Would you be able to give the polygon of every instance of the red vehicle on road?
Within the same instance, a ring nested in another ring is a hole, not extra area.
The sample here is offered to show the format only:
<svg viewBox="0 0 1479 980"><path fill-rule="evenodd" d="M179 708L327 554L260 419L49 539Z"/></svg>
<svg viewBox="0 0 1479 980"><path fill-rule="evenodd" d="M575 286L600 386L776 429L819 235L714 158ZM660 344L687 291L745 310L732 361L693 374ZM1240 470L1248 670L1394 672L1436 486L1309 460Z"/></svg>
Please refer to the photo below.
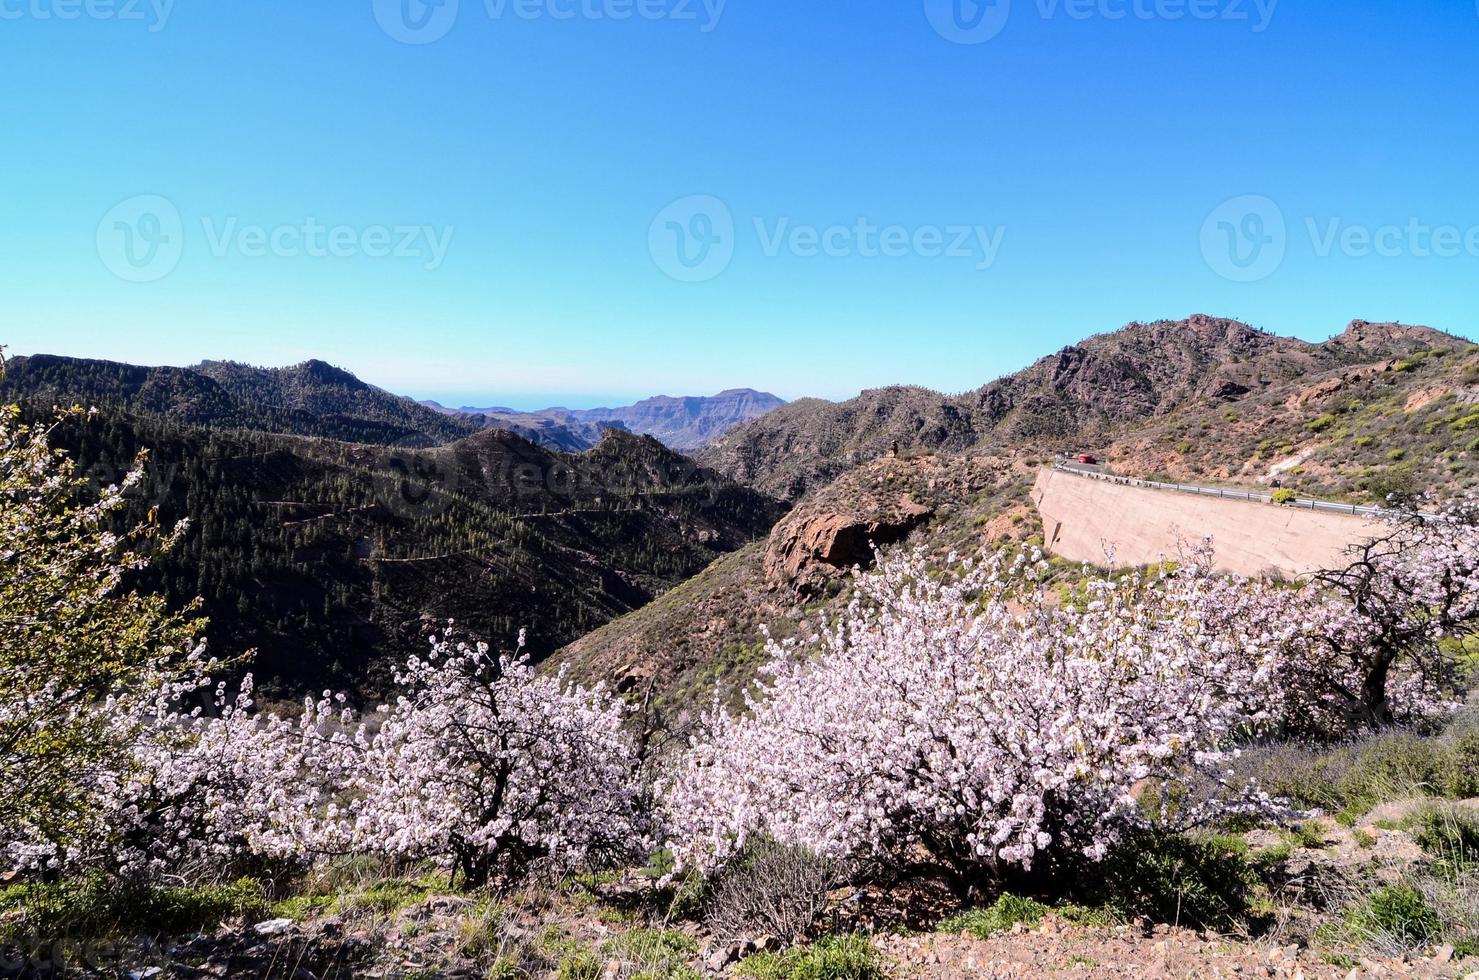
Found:
<svg viewBox="0 0 1479 980"><path fill-rule="evenodd" d="M1099 461L1096 457L1090 454L1079 454L1074 457L1075 462L1087 465L1098 465Z"/></svg>

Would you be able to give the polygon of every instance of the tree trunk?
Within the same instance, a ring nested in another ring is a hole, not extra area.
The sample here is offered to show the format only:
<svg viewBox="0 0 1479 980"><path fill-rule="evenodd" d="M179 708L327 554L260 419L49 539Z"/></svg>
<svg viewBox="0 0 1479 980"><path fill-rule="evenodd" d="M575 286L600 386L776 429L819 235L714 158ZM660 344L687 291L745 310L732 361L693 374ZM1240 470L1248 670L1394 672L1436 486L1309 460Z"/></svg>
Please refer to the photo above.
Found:
<svg viewBox="0 0 1479 980"><path fill-rule="evenodd" d="M1362 684L1361 697L1361 709L1364 715L1364 720L1369 727L1376 729L1390 726L1392 722L1387 699L1387 684L1392 663L1392 656L1383 654L1368 670Z"/></svg>

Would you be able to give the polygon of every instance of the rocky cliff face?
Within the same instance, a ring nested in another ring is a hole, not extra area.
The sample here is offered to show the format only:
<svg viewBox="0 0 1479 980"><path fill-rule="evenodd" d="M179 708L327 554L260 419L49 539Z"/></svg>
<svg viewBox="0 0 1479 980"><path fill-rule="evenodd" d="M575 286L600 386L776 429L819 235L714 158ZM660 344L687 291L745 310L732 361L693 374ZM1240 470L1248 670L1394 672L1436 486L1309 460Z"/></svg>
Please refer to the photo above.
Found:
<svg viewBox="0 0 1479 980"><path fill-rule="evenodd" d="M812 591L856 567L870 568L874 562L874 549L902 541L933 514L931 508L904 494L862 500L840 510L827 507L809 506L784 518L772 532L764 557L764 573L767 581L787 586L799 592Z"/></svg>

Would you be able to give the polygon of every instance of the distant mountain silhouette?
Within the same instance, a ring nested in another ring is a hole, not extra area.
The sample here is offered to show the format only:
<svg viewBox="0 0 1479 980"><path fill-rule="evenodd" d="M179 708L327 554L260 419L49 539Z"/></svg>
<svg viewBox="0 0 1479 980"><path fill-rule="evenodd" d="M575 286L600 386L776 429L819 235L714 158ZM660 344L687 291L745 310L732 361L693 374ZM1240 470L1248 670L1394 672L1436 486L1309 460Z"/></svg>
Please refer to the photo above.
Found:
<svg viewBox="0 0 1479 980"><path fill-rule="evenodd" d="M523 413L507 408L447 408L431 401L420 404L452 416L480 421L487 427L509 429L544 445L573 452L587 449L599 443L603 431L610 427L622 428L635 433L653 436L671 448L683 451L695 450L711 442L735 426L760 417L784 405L784 401L771 394L748 389L730 389L713 396L672 397L662 396L643 400L631 406L577 410L558 407Z"/></svg>

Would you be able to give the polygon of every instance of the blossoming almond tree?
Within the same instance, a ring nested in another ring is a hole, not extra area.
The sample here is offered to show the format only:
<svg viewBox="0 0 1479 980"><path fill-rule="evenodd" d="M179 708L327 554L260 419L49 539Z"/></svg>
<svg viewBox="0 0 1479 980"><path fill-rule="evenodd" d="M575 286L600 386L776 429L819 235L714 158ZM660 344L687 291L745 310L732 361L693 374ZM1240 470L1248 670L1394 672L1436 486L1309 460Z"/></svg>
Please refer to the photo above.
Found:
<svg viewBox="0 0 1479 980"><path fill-rule="evenodd" d="M563 676L541 676L520 656L494 656L487 647L440 639L426 657L412 658L398 679L406 692L368 724L346 708L343 694L307 700L295 719L255 712L249 677L241 695L229 701L220 687L214 713L174 711L162 714L137 743L138 764L113 785L108 820L117 830L103 850L81 859L108 872L218 879L266 865L298 870L329 857L353 853L436 861L472 885L513 879L538 862L568 870L646 857L651 845L650 810L639 779L637 758L623 728L623 707L601 690L570 686Z"/></svg>
<svg viewBox="0 0 1479 980"><path fill-rule="evenodd" d="M339 694L306 699L296 718L256 712L252 697L254 680L248 675L237 697L228 699L225 684L218 685L210 713L173 704L158 712L135 742L135 762L109 781L107 819L112 831L82 862L112 874L145 878L223 879L270 865L283 870L300 869L329 856L350 853L356 845L351 832L346 795L363 761L364 731Z"/></svg>
<svg viewBox="0 0 1479 980"><path fill-rule="evenodd" d="M941 578L917 554L886 558L876 573L859 579L857 594L839 623L795 650L771 643L768 690L739 716L716 709L710 737L694 746L687 765L663 787L679 865L712 872L760 834L831 857L870 860L896 872L927 865L967 888L1046 859L1069 862L1102 857L1125 827L1145 820L1136 797L1151 786L1167 787L1199 776L1217 779L1232 735L1259 722L1280 637L1225 630L1223 620L1241 592L1196 564L1169 573L1094 579L1082 606L1058 606L1042 592L1037 560L995 558ZM1206 814L1166 811L1166 818L1193 822Z"/></svg>
<svg viewBox="0 0 1479 980"><path fill-rule="evenodd" d="M131 749L150 712L196 686L198 677L211 668L195 638L202 623L168 610L161 597L139 595L124 588L125 575L146 563L149 551L171 545L181 529L167 536L149 521L120 534L115 528L129 492L143 476L137 467L118 485L95 491L50 444L56 424L24 424L16 407L0 408L0 853L20 862L54 861L69 848L96 838L107 779L131 765Z"/></svg>
<svg viewBox="0 0 1479 980"><path fill-rule="evenodd" d="M1352 548L1347 565L1318 573L1301 593L1285 596L1286 616L1302 626L1294 636L1281 678L1282 694L1303 708L1289 717L1297 733L1336 736L1356 729L1419 722L1442 712L1451 702L1455 666L1443 642L1479 634L1479 500L1469 498L1455 502L1435 516L1393 515L1383 533Z"/></svg>
<svg viewBox="0 0 1479 980"><path fill-rule="evenodd" d="M623 729L623 706L599 687L589 690L569 683L564 675L539 675L523 656L494 656L486 644L472 645L443 637L426 658L413 658L397 680L405 689L367 745L364 764L353 784L357 797L355 835L364 848L399 857L440 859L472 885L512 877L537 861L547 861L566 869L644 857L652 844L635 753Z"/></svg>

